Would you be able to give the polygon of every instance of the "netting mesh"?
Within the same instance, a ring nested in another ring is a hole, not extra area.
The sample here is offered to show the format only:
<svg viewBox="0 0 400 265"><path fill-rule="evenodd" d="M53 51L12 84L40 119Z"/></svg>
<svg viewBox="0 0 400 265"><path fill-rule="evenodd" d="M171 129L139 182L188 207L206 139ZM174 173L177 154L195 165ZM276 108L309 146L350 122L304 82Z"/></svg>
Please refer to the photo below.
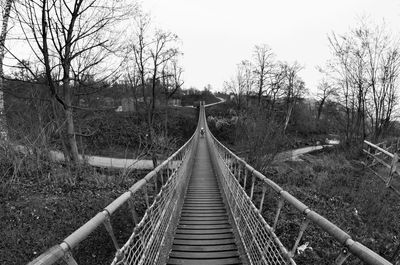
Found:
<svg viewBox="0 0 400 265"><path fill-rule="evenodd" d="M249 261L253 264L288 264L287 258L283 256L282 252L270 228L254 205L252 201L241 186L238 181L229 169L233 158L225 158L224 148L215 146L220 143L213 142L211 146L217 152L216 157L218 161L218 165L221 170L221 185L223 189L233 217L237 231L241 239L244 248L247 254Z"/></svg>
<svg viewBox="0 0 400 265"><path fill-rule="evenodd" d="M183 197L184 189L186 187L188 170L188 162L190 159L190 152L186 150L181 163L176 170L174 170L168 180L157 195L152 204L147 210L144 216L140 222L135 228L130 238L116 255L115 259L113 260L112 264L160 264L164 261L160 258L166 250L167 245L166 236L173 227L173 219L176 215Z"/></svg>

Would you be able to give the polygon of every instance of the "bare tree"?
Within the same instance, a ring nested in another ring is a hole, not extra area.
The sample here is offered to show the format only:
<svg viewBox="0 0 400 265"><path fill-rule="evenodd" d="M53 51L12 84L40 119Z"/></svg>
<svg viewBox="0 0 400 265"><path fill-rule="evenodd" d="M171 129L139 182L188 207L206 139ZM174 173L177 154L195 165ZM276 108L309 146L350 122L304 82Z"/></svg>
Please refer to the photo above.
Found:
<svg viewBox="0 0 400 265"><path fill-rule="evenodd" d="M138 88L140 80L140 77L139 72L137 69L136 65L134 64L132 67L127 69L127 73L126 75L134 101L134 109L137 113L138 109Z"/></svg>
<svg viewBox="0 0 400 265"><path fill-rule="evenodd" d="M181 89L184 83L182 79L183 68L179 64L177 58L168 61L164 64L161 76L162 76L162 91L165 97L165 124L164 128L165 136L168 136L168 105L169 101L173 95Z"/></svg>
<svg viewBox="0 0 400 265"><path fill-rule="evenodd" d="M253 62L254 69L255 81L258 87L258 104L260 107L262 97L266 89L268 79L272 73L274 65L274 55L270 47L264 44L260 46L255 46L253 57L254 57Z"/></svg>
<svg viewBox="0 0 400 265"><path fill-rule="evenodd" d="M243 76L241 77L243 89L245 95L246 103L246 107L248 107L250 99L250 95L252 94L254 85L254 80L252 71L253 67L252 63L251 62L247 60L243 60L239 65L239 73Z"/></svg>
<svg viewBox="0 0 400 265"><path fill-rule="evenodd" d="M233 94L235 98L235 102L237 106L238 110L241 110L245 101L245 96L247 96L250 91L251 87L251 81L246 79L251 77L251 75L249 75L249 70L251 74L251 71L248 61L244 61L237 65L237 68L235 76L230 79L229 81L225 81L224 84L224 90L228 93L229 93Z"/></svg>
<svg viewBox="0 0 400 265"><path fill-rule="evenodd" d="M5 113L3 93L4 87L4 78L3 63L5 55L5 44L8 31L8 24L10 16L11 10L14 0L6 0L1 2L2 14L2 24L0 36L0 139L4 139L7 140L8 134L7 124L6 119Z"/></svg>
<svg viewBox="0 0 400 265"><path fill-rule="evenodd" d="M54 119L58 122L59 130L63 129L64 133L60 134L64 148L64 152L68 160L75 162L79 160L73 114L73 91L76 83L82 73L94 72L109 73L106 69L105 59L109 57L118 46L113 35L115 26L129 14L132 9L119 1L93 0L89 1L83 0L65 1L61 0L25 0L20 2L20 8L25 12L20 12L18 17L26 40L39 61L43 66L46 77L47 85L50 91L53 103ZM63 115L58 115L60 110Z"/></svg>
<svg viewBox="0 0 400 265"><path fill-rule="evenodd" d="M283 93L285 86L286 75L285 64L281 63L277 63L273 68L269 77L270 90L268 94L267 108L270 114L271 113L272 113L275 107L275 104L277 100Z"/></svg>
<svg viewBox="0 0 400 265"><path fill-rule="evenodd" d="M389 34L386 32L384 27L376 27L372 30L365 26L366 28L363 35L363 42L366 47L367 53L367 66L366 77L369 87L369 98L371 98L369 105L372 107L371 121L374 141L377 141L384 131L388 127L391 120L394 109L397 104L397 89L400 71L400 52L398 43L391 41Z"/></svg>
<svg viewBox="0 0 400 265"><path fill-rule="evenodd" d="M333 54L333 58L328 66L333 80L343 90L340 94L346 109L346 140L354 140L364 139L367 135L368 131L372 132L373 137L376 141L382 135L390 123L393 112L397 104L397 96L396 89L398 85L399 67L400 63L398 43L392 40L389 33L387 33L384 26L371 27L365 21L361 21L360 25L347 34L338 36L333 32L329 38ZM368 116L370 120L367 121Z"/></svg>
<svg viewBox="0 0 400 265"><path fill-rule="evenodd" d="M316 120L317 118L317 125L319 121L321 116L324 105L329 99L330 98L338 95L337 92L337 88L333 85L329 83L326 79L322 79L320 83L317 88L318 106L317 111L317 115Z"/></svg>
<svg viewBox="0 0 400 265"><path fill-rule="evenodd" d="M138 71L142 96L147 109L149 108L147 99L146 86L146 80L148 73L148 64L151 57L148 51L150 43L148 41L148 33L150 25L150 17L146 14L140 13L135 20L135 27L134 34L131 46L136 66Z"/></svg>
<svg viewBox="0 0 400 265"><path fill-rule="evenodd" d="M154 115L156 100L156 84L159 79L160 71L160 66L164 64L173 58L178 54L178 49L174 46L178 39L177 35L170 32L165 32L161 30L157 30L154 35L152 48L150 51L152 62L152 75L151 79L152 83L151 89L152 93L152 100L151 107L149 113L149 118L150 134L152 134L152 126Z"/></svg>
<svg viewBox="0 0 400 265"><path fill-rule="evenodd" d="M286 82L284 90L285 103L286 107L286 111L283 132L285 132L289 123L290 119L293 109L296 104L298 100L305 92L305 87L304 80L303 82L297 74L304 68L296 62L292 64L287 63L283 64L283 69L286 73L284 74Z"/></svg>
<svg viewBox="0 0 400 265"><path fill-rule="evenodd" d="M152 32L150 20L148 14L140 14L136 20L136 26L131 47L140 78L140 86L141 86L147 113L148 136L149 146L153 145L154 133L153 125L155 108L156 108L157 96L156 89L160 82L162 69L162 65L174 58L179 53L177 47L178 35L158 29ZM152 153L152 159L155 168L157 162L154 149ZM149 86L151 98L147 98L148 94L146 90L148 79L150 82Z"/></svg>

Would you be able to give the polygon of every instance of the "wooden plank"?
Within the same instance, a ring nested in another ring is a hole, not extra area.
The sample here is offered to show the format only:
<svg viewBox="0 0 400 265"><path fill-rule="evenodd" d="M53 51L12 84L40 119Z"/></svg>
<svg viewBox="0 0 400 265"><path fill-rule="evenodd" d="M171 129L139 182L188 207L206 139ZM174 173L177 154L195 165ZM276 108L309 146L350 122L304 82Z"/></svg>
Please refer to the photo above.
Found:
<svg viewBox="0 0 400 265"><path fill-rule="evenodd" d="M224 216L192 216L194 217L182 216L180 220L181 221L193 221L202 220L206 221L215 220L226 220L226 216L222 215Z"/></svg>
<svg viewBox="0 0 400 265"><path fill-rule="evenodd" d="M199 145L199 147L193 170L193 174L189 181L189 187L185 196L180 218L176 229L171 252L170 252L168 264L207 265L216 265L241 264L241 262L232 229L217 181L213 172L208 152L205 146Z"/></svg>
<svg viewBox="0 0 400 265"><path fill-rule="evenodd" d="M215 205L224 206L224 204L220 201L211 200L209 201L201 201L203 200L191 201L187 200L184 204L184 206L188 206L205 205Z"/></svg>
<svg viewBox="0 0 400 265"><path fill-rule="evenodd" d="M234 238L233 233L224 233L222 234L176 234L175 237L176 239L195 240L222 239L229 239Z"/></svg>
<svg viewBox="0 0 400 265"><path fill-rule="evenodd" d="M224 209L214 209L216 210L211 209L207 210L201 209L196 209L193 208L189 209L182 209L182 213L226 213L226 210Z"/></svg>
<svg viewBox="0 0 400 265"><path fill-rule="evenodd" d="M214 259L198 259L200 260L192 259L182 259L170 258L167 264L176 265L232 265L241 264L240 258L236 257L238 258L234 258Z"/></svg>
<svg viewBox="0 0 400 265"><path fill-rule="evenodd" d="M199 246L179 245L173 245L172 250L173 251L183 251L198 252L202 252L223 251L236 250L237 252L237 246L234 244L228 244L224 245L219 245L203 246Z"/></svg>
<svg viewBox="0 0 400 265"><path fill-rule="evenodd" d="M218 203L222 202L220 200L216 200L213 198L194 198L190 197L192 198L187 198L185 201L185 203Z"/></svg>
<svg viewBox="0 0 400 265"><path fill-rule="evenodd" d="M171 253L170 257L173 258L194 259L214 259L229 258L233 258L238 257L238 252L236 251L230 251L210 252L183 252L178 251Z"/></svg>
<svg viewBox="0 0 400 265"><path fill-rule="evenodd" d="M203 213L196 211L198 212L194 212L190 213L191 212L183 213L182 212L181 217L188 216L194 217L196 216L200 217L205 216L203 217L210 216L227 216L227 212L225 211L226 212L210 213Z"/></svg>
<svg viewBox="0 0 400 265"><path fill-rule="evenodd" d="M225 209L225 206L224 205L220 203L221 204L210 204L206 203L190 204L186 204L186 203L182 206L185 208L193 208L195 209L200 208L204 208L209 207L214 209L215 208L221 208Z"/></svg>
<svg viewBox="0 0 400 265"><path fill-rule="evenodd" d="M226 220L182 220L178 223L181 225L210 225L225 224L229 224L228 220L224 219Z"/></svg>
<svg viewBox="0 0 400 265"><path fill-rule="evenodd" d="M201 198L199 199L204 198L211 198L215 200L217 200L218 198L218 200L222 199L221 195L219 194L201 193L203 194L197 193L195 194L188 194L191 198L195 198L196 199Z"/></svg>
<svg viewBox="0 0 400 265"><path fill-rule="evenodd" d="M178 228L179 229L212 229L223 229L230 228L232 227L228 224L224 224L210 225L180 225L179 223Z"/></svg>
<svg viewBox="0 0 400 265"><path fill-rule="evenodd" d="M182 211L199 211L203 212L218 211L226 212L225 207L221 206L203 206L191 207L187 207L183 206L182 209Z"/></svg>
<svg viewBox="0 0 400 265"><path fill-rule="evenodd" d="M188 193L193 192L205 192L220 193L220 191L218 187L216 187L214 186L218 184L216 183L217 182L213 183L208 187L197 188L189 187L187 191ZM194 184L197 185L205 185L200 183L201 184ZM192 182L191 184L193 185L194 183Z"/></svg>
<svg viewBox="0 0 400 265"><path fill-rule="evenodd" d="M174 244L179 245L190 245L197 246L214 245L218 245L235 244L235 240L232 238L230 239L218 239L212 240L214 239L204 240L192 240L176 239L174 240Z"/></svg>
<svg viewBox="0 0 400 265"><path fill-rule="evenodd" d="M178 229L176 230L176 234L214 234L220 234L229 233L233 231L232 228L227 228L223 229L204 229L200 230L196 229L190 230L192 229Z"/></svg>

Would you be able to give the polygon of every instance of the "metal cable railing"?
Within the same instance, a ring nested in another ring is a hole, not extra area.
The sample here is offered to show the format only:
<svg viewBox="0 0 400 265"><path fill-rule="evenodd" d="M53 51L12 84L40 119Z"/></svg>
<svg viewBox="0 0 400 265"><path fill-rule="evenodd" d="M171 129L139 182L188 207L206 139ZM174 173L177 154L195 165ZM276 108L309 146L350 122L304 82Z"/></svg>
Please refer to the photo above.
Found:
<svg viewBox="0 0 400 265"><path fill-rule="evenodd" d="M32 261L27 265L44 265L57 264L62 261L69 265L76 265L77 263L72 254L72 250L81 242L88 238L98 227L104 226L110 236L116 250L116 254L112 264L161 264L165 261L168 250L168 237L175 227L173 219L177 217L182 203L184 191L187 185L187 176L190 176L198 143L200 124L205 121L200 116L196 131L190 139L177 151L143 178L134 184L128 191L124 193L86 223L66 238L59 244L51 248ZM111 220L113 213L127 204L130 210L135 227L133 232L128 241L120 248L113 229ZM141 195L143 193L146 209L144 216L139 220L134 199Z"/></svg>
<svg viewBox="0 0 400 265"><path fill-rule="evenodd" d="M325 218L314 211L269 179L249 165L223 145L215 138L207 128L206 135L215 172L218 176L231 212L237 231L241 239L243 247L251 264L296 264L294 260L300 242L310 222L317 226L336 240L342 247L333 263L339 265L343 264L351 254L366 264L375 265L390 265L391 263L360 243L355 241L345 232ZM283 209L285 204L295 209L303 220L299 225L299 230L296 238L290 250L285 247L275 233ZM274 220L271 225L266 222L261 214L263 210L265 198L267 193L274 195L278 201ZM261 190L260 195L255 198L255 189Z"/></svg>
<svg viewBox="0 0 400 265"><path fill-rule="evenodd" d="M346 233L332 223L309 208L275 183L253 168L220 143L207 128L203 103L200 108L199 120L197 129L189 141L170 157L133 186L85 224L65 239L62 243L53 247L28 264L54 264L61 260L70 265L77 265L71 251L81 242L86 239L99 227L104 225L116 250L116 254L112 264L162 264L166 261L176 220L179 214L188 180L191 172L198 143L199 131L202 125L206 130L206 137L215 172L219 178L229 210L233 218L235 229L240 238L243 247L251 264L296 264L294 260L297 248L310 222L316 225L331 236L343 247L335 261L338 265L343 264L351 254L367 264L386 265L392 264L362 244L355 241ZM298 234L291 249L287 250L275 233L283 209L285 204L295 209L303 218ZM112 226L111 217L124 204L128 204L135 227L128 241L120 248ZM261 214L267 192L278 198L278 203L274 220L271 226L266 222ZM146 207L145 215L139 220L133 197L138 194L143 194ZM261 187L261 197L255 198L255 189Z"/></svg>

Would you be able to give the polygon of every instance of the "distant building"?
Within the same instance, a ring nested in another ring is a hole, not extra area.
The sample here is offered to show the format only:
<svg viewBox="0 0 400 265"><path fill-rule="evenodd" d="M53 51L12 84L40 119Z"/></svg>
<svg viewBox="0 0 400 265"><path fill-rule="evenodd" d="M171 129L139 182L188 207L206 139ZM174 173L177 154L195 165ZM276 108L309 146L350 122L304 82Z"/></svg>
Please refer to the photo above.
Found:
<svg viewBox="0 0 400 265"><path fill-rule="evenodd" d="M114 99L110 97L104 97L104 104L106 107L110 107L114 106Z"/></svg>
<svg viewBox="0 0 400 265"><path fill-rule="evenodd" d="M137 110L145 107L145 101L143 97L139 97L136 99L132 97L126 97L121 99L121 112L133 112L137 111ZM177 99L173 98L175 99L169 99L168 101L168 105L171 106L181 106L182 104L181 99ZM158 108L158 106L164 106L165 104L165 98L162 102L159 98L155 100L155 104ZM152 97L147 97L146 100L147 105L151 104Z"/></svg>
<svg viewBox="0 0 400 265"><path fill-rule="evenodd" d="M121 103L121 111L124 112L134 112L136 109L135 105L136 105L135 99L131 97L127 97L129 98L122 98Z"/></svg>
<svg viewBox="0 0 400 265"><path fill-rule="evenodd" d="M182 99L178 99L174 98L175 99L169 99L168 101L168 105L171 106L180 106L182 105L181 100Z"/></svg>

